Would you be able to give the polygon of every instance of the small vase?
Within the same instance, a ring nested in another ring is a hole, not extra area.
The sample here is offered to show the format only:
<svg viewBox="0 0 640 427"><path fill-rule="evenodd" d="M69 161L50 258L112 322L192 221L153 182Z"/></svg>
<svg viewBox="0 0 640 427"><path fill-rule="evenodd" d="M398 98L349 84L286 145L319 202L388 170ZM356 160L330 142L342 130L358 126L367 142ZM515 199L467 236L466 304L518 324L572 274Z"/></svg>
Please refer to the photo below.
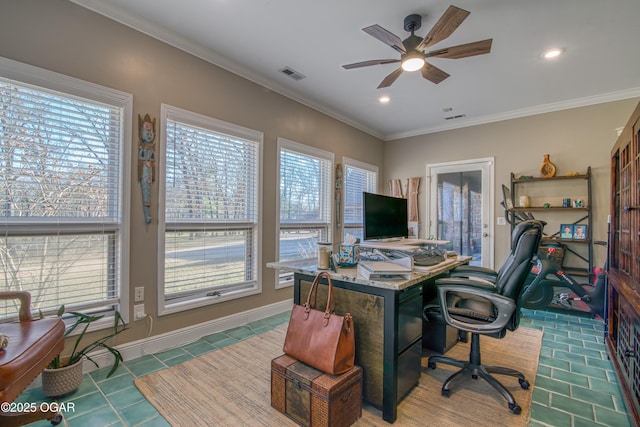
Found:
<svg viewBox="0 0 640 427"><path fill-rule="evenodd" d="M540 171L541 175L543 178L547 178L554 177L556 173L556 166L550 161L549 154L545 154L544 159L540 166Z"/></svg>

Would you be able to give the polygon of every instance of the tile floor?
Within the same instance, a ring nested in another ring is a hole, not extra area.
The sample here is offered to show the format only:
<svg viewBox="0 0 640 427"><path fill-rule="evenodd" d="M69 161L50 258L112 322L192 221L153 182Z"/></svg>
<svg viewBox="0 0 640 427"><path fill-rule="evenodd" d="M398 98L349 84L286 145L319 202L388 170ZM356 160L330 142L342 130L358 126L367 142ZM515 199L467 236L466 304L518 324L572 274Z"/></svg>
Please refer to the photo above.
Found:
<svg viewBox="0 0 640 427"><path fill-rule="evenodd" d="M533 393L531 427L551 426L568 427L603 426L631 427L614 374L612 364L607 358L604 341L602 321L570 315L541 311L524 310L521 326L536 328L544 332L538 372ZM86 375L80 388L75 394L62 400L74 403L75 411L65 413L69 427L135 426L140 427L163 426L169 425L150 403L146 401L133 383L134 378L186 361L210 351L224 347L287 322L290 314L284 313L251 324L205 337L189 345L128 361L111 378L105 378L107 369L98 370ZM45 400L39 389L33 389L23 393L19 400L25 402L39 402ZM47 421L31 424L36 427L51 426Z"/></svg>

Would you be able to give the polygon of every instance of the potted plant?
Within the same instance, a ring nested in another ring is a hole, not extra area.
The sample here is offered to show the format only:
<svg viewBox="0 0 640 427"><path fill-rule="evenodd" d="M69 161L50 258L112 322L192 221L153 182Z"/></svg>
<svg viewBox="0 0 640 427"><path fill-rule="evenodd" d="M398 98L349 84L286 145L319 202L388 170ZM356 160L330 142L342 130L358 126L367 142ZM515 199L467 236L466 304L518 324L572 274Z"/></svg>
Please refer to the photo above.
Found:
<svg viewBox="0 0 640 427"><path fill-rule="evenodd" d="M109 340L122 332L126 329L126 325L117 309L114 313L114 323L109 334L88 343L82 342L90 325L104 317L100 315L90 315L78 312L72 312L66 313L73 317L74 321L65 331L65 338L79 328L79 332L75 338L73 348L70 354L64 357L58 355L42 373L42 387L45 395L53 397L65 395L74 391L79 387L82 381L82 364L84 357L98 367L98 363L89 355L92 351L101 348L105 349L114 356L114 362L106 377L111 376L117 369L123 359L121 353L115 348L107 344ZM63 305L58 311L57 315L62 316L66 312Z"/></svg>

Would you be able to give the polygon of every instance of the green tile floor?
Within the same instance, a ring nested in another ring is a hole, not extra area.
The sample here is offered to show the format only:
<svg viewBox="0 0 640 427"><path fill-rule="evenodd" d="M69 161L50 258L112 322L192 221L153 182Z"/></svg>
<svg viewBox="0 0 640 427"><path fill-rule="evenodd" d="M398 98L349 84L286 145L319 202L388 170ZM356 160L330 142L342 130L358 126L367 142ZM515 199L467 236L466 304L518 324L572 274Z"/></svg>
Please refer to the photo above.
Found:
<svg viewBox="0 0 640 427"><path fill-rule="evenodd" d="M603 321L554 312L524 310L520 326L537 328L544 332L538 371L533 392L531 427L551 426L564 427L609 426L631 427L611 363L607 358L603 335ZM283 313L260 321L205 337L189 345L128 361L111 378L105 378L107 368L85 374L80 390L62 401L74 403L75 411L65 413L68 426L75 427L129 426L144 427L169 425L150 403L148 403L133 383L134 378L184 362L200 355L226 346L286 323L290 313ZM40 402L45 399L39 388L26 391L19 399L24 402ZM31 425L37 427L49 426L49 422L38 422Z"/></svg>

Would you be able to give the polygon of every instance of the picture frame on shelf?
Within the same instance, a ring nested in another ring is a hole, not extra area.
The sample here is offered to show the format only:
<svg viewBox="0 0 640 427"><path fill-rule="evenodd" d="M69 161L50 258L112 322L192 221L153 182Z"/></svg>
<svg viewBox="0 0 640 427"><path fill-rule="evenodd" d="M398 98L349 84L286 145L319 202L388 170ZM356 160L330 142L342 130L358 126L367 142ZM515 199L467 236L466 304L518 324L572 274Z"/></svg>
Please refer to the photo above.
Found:
<svg viewBox="0 0 640 427"><path fill-rule="evenodd" d="M573 239L574 233L574 225L572 224L561 224L560 231L560 238L563 239Z"/></svg>
<svg viewBox="0 0 640 427"><path fill-rule="evenodd" d="M510 210L514 208L513 201L511 197L511 193L510 189L506 186L502 184L502 188L504 207L508 210Z"/></svg>
<svg viewBox="0 0 640 427"><path fill-rule="evenodd" d="M587 230L587 225L583 224L576 224L575 226L574 224L573 239L576 240L586 240Z"/></svg>

